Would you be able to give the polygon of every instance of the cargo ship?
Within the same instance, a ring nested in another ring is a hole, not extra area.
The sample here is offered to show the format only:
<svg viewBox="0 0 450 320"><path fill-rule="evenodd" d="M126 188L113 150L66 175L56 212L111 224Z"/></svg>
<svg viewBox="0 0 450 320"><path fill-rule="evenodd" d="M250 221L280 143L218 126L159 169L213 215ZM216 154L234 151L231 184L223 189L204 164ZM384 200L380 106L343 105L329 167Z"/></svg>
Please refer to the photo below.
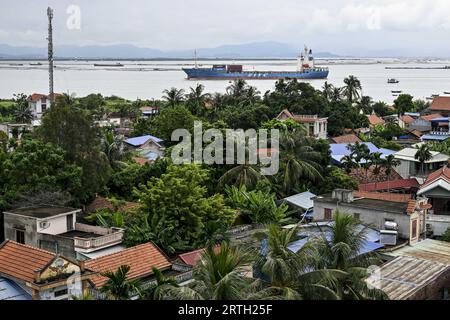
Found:
<svg viewBox="0 0 450 320"><path fill-rule="evenodd" d="M187 79L204 80L223 80L246 79L259 79L263 80L268 79L280 79L284 78L307 79L327 79L329 72L328 68L315 66L315 61L312 54L312 50L305 47L304 51L297 59L297 71L246 71L243 69L243 65L213 65L212 68L199 68L196 61L194 68L185 68L181 69L187 74Z"/></svg>

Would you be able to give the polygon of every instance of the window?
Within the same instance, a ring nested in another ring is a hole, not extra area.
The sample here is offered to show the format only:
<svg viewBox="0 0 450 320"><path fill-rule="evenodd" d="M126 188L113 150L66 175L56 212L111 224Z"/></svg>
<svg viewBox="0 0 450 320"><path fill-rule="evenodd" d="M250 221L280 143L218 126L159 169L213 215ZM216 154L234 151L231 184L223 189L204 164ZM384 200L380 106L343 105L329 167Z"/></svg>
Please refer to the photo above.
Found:
<svg viewBox="0 0 450 320"><path fill-rule="evenodd" d="M327 220L332 220L332 209L325 208L324 211L324 219Z"/></svg>
<svg viewBox="0 0 450 320"><path fill-rule="evenodd" d="M46 104L42 104L41 106L42 112L45 112L46 110Z"/></svg>
<svg viewBox="0 0 450 320"><path fill-rule="evenodd" d="M66 216L67 231L69 231L73 230L73 214L69 215Z"/></svg>
<svg viewBox="0 0 450 320"><path fill-rule="evenodd" d="M16 242L21 244L25 244L25 230L21 230L17 229L16 228L15 233Z"/></svg>
<svg viewBox="0 0 450 320"><path fill-rule="evenodd" d="M417 238L417 229L418 221L417 219L412 221L412 226L411 239L413 239Z"/></svg>
<svg viewBox="0 0 450 320"><path fill-rule="evenodd" d="M59 290L54 292L54 296L55 298L63 296L68 294L68 290L67 288L65 289Z"/></svg>

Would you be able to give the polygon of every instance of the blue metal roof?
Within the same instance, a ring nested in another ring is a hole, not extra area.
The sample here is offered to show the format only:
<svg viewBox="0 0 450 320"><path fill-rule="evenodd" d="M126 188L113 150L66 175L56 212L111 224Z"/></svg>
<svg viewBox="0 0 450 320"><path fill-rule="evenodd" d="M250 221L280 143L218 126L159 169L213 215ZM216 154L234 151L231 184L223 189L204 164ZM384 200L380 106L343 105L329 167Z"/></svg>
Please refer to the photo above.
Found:
<svg viewBox="0 0 450 320"><path fill-rule="evenodd" d="M450 134L446 135L440 135L426 134L421 137L422 141L426 140L439 141L444 141L450 138Z"/></svg>
<svg viewBox="0 0 450 320"><path fill-rule="evenodd" d="M449 122L449 117L443 117L439 118L436 118L431 120L431 122Z"/></svg>
<svg viewBox="0 0 450 320"><path fill-rule="evenodd" d="M316 195L308 191L301 193L285 198L283 199L286 201L296 206L306 210L313 207L313 203L312 198L316 197Z"/></svg>
<svg viewBox="0 0 450 320"><path fill-rule="evenodd" d="M157 143L163 142L163 140L159 138L155 137L151 135L144 135L146 136L141 136L128 139L124 140L124 142L128 144L133 146L138 147L146 143L150 139Z"/></svg>
<svg viewBox="0 0 450 320"><path fill-rule="evenodd" d="M331 157L334 164L340 164L342 158L351 154L351 150L348 150L347 146L352 144L348 144L342 143L344 144L330 144L331 153ZM364 142L361 144L365 144L368 147L370 152L373 153L378 152L382 154L381 158L385 158L387 156L395 153L397 152L389 149L381 148L377 148L373 143L369 142ZM364 160L362 160L361 163L364 163Z"/></svg>
<svg viewBox="0 0 450 320"><path fill-rule="evenodd" d="M15 283L12 281L3 277L0 277L0 300L31 300L31 295Z"/></svg>
<svg viewBox="0 0 450 320"><path fill-rule="evenodd" d="M382 244L376 242L380 240L380 235L378 231L373 229L367 228L362 225L357 226L360 232L364 228L366 228L365 235L365 240L359 252L359 255L374 251L385 246ZM290 244L288 247L292 252L297 252L308 242L311 237L321 237L322 235L321 231L318 231L316 227L313 231L309 231L305 230L298 233L298 236L303 237L303 238ZM329 231L323 231L323 233L328 242L332 240L332 233L328 230Z"/></svg>

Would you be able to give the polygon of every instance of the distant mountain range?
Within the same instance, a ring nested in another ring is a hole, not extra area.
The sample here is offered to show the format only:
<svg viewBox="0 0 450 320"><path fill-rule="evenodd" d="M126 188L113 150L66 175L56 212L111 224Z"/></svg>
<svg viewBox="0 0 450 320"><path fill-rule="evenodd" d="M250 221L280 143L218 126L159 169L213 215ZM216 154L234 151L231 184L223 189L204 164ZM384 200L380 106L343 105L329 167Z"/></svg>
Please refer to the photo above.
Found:
<svg viewBox="0 0 450 320"><path fill-rule="evenodd" d="M139 47L129 44L118 44L116 45L106 45L72 46L68 45L62 46L56 46L54 52L55 58L104 59L153 59L160 58L173 59L177 58L188 59L193 58L195 49L187 50L164 51L156 49ZM270 41L233 45L227 45L211 48L201 48L197 49L197 54L198 58L272 58L295 58L301 49L288 44ZM0 58L9 59L42 59L47 57L47 48L25 47L12 46L4 44L0 44ZM326 52L315 52L314 56L320 58L336 58L340 56Z"/></svg>

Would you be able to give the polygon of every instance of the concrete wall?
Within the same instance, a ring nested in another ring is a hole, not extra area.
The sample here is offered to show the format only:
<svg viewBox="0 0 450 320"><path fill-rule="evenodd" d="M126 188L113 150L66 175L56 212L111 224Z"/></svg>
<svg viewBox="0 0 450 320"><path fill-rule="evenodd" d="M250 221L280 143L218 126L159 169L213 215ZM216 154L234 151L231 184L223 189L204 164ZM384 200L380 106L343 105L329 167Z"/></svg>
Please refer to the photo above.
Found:
<svg viewBox="0 0 450 320"><path fill-rule="evenodd" d="M409 239L410 235L410 225L411 215L381 211L376 211L372 209L358 208L343 203L339 203L339 211L346 214L359 215L359 219L365 224L379 230L384 228L384 224L387 220L396 222L399 227L399 237L405 239ZM319 221L324 219L324 215L325 209L333 209L333 214L337 207L336 204L314 201L314 219Z"/></svg>
<svg viewBox="0 0 450 320"><path fill-rule="evenodd" d="M40 225L40 221L36 221L37 225L37 231L40 233L50 234L52 235L61 234L71 230L67 230L67 216L71 216L69 215L63 215L65 216L61 216L51 217L45 220L45 221L49 222L49 227L45 228L41 228ZM70 214L72 215L72 231L75 227L76 218L74 214Z"/></svg>
<svg viewBox="0 0 450 320"><path fill-rule="evenodd" d="M438 276L432 281L419 290L406 300L442 300L442 292L446 289L449 293L450 289L450 268L447 268L443 273Z"/></svg>
<svg viewBox="0 0 450 320"><path fill-rule="evenodd" d="M16 234L15 229L25 229L25 244L35 247L39 247L39 239L38 237L36 220L33 218L4 213L4 225L5 239L16 241Z"/></svg>
<svg viewBox="0 0 450 320"><path fill-rule="evenodd" d="M70 259L76 259L76 254L74 244L74 240L70 238L65 238L55 235L39 234L39 248L52 252L53 252Z"/></svg>

